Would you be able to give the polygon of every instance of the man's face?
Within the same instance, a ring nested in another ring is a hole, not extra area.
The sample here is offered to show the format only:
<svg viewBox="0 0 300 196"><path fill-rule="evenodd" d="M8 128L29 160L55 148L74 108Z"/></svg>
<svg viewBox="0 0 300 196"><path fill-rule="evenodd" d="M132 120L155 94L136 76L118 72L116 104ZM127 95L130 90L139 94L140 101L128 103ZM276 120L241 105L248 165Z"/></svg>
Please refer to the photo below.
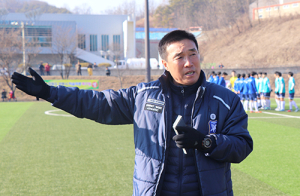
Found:
<svg viewBox="0 0 300 196"><path fill-rule="evenodd" d="M235 77L235 72L232 72L231 75L233 77Z"/></svg>
<svg viewBox="0 0 300 196"><path fill-rule="evenodd" d="M174 42L167 46L166 51L167 55L166 56L166 60L162 60L162 62L166 70L169 71L174 80L175 85L191 85L195 84L198 80L200 76L201 69L200 64L200 56L197 49L195 44L193 41L186 39L176 42Z"/></svg>

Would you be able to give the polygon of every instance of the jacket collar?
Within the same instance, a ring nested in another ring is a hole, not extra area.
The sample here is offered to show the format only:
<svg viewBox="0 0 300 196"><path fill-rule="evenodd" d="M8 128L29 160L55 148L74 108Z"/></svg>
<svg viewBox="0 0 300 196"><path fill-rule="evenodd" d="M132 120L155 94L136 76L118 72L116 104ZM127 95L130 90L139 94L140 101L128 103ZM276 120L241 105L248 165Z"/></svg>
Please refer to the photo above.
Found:
<svg viewBox="0 0 300 196"><path fill-rule="evenodd" d="M162 88L163 92L171 92L169 91L171 87L170 88L171 82L173 79L170 73L166 70L164 72L159 79L159 80L161 83L162 84ZM198 84L197 88L202 87L206 88L207 84L205 75L203 71L204 70L201 70L199 78L197 83L195 84Z"/></svg>

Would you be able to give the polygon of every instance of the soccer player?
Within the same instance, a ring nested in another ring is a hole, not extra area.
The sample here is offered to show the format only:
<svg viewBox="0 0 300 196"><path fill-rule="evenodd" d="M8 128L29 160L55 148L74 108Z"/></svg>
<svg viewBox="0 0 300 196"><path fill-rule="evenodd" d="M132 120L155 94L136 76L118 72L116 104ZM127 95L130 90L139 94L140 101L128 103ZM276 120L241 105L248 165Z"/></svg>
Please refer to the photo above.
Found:
<svg viewBox="0 0 300 196"><path fill-rule="evenodd" d="M269 78L268 79L267 74L266 72L262 74L262 78L263 78L261 86L262 98L262 108L266 110L270 110L270 98L271 88Z"/></svg>
<svg viewBox="0 0 300 196"><path fill-rule="evenodd" d="M210 82L213 82L213 74L216 72L212 71L212 73L210 75L209 79L206 81Z"/></svg>
<svg viewBox="0 0 300 196"><path fill-rule="evenodd" d="M243 102L244 109L247 113L248 109L249 98L248 95L248 84L247 86L248 80L248 75L244 74L242 74L242 78L243 78L241 86L241 90Z"/></svg>
<svg viewBox="0 0 300 196"><path fill-rule="evenodd" d="M291 112L292 110L292 106L296 107L295 108L295 112L298 112L299 110L299 109L294 100L292 99L294 99L295 87L295 80L293 76L293 72L289 72L288 74L289 80L289 108L288 112Z"/></svg>
<svg viewBox="0 0 300 196"><path fill-rule="evenodd" d="M259 109L262 105L261 104L261 95L260 97L262 82L262 72L259 73L254 76L255 78L257 93L257 101L258 107Z"/></svg>
<svg viewBox="0 0 300 196"><path fill-rule="evenodd" d="M253 106L255 109L255 113L260 113L262 112L258 110L257 99L257 92L255 80L254 76L258 77L256 72L252 72L251 75L249 73L248 83L247 81L248 89L249 105L250 113L253 113Z"/></svg>
<svg viewBox="0 0 300 196"><path fill-rule="evenodd" d="M236 75L236 71L233 70L231 74L232 77L230 79L231 90L234 91L234 84L237 79Z"/></svg>
<svg viewBox="0 0 300 196"><path fill-rule="evenodd" d="M228 75L226 72L223 72L222 76L220 71L219 73L219 83L218 84L224 87L226 87L225 77Z"/></svg>
<svg viewBox="0 0 300 196"><path fill-rule="evenodd" d="M237 77L237 79L234 84L234 91L239 97L243 105L243 103L241 91L241 85L243 81L242 79L242 75L240 74L238 74Z"/></svg>
<svg viewBox="0 0 300 196"><path fill-rule="evenodd" d="M279 81L278 83L279 79L279 74L277 73L279 73L277 70L274 74L275 80L275 92L274 90L275 94L275 99L277 106L275 109L277 111L281 110L280 109L280 105L279 94Z"/></svg>
<svg viewBox="0 0 300 196"><path fill-rule="evenodd" d="M285 111L285 100L284 102L285 94L285 82L282 76L282 73L280 72L278 72L278 85L279 91L278 89L279 96L278 96L280 103L280 107L278 111Z"/></svg>
<svg viewBox="0 0 300 196"><path fill-rule="evenodd" d="M219 77L217 73L213 73L213 79L212 83L218 84L219 81Z"/></svg>

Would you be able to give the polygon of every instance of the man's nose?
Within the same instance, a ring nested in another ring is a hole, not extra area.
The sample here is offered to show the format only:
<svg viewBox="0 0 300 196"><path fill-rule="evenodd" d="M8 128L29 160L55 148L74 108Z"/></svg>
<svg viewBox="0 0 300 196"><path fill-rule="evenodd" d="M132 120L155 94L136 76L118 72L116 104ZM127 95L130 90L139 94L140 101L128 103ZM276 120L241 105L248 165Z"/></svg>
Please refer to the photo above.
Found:
<svg viewBox="0 0 300 196"><path fill-rule="evenodd" d="M191 60L189 56L185 58L185 62L184 66L187 67L191 67L193 65Z"/></svg>

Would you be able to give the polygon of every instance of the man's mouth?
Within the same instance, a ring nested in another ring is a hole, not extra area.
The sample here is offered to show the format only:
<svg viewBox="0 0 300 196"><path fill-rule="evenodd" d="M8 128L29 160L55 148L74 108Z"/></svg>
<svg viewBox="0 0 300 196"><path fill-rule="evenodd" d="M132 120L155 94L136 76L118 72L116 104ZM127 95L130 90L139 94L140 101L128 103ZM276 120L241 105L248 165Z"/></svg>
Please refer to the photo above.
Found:
<svg viewBox="0 0 300 196"><path fill-rule="evenodd" d="M190 71L188 72L184 75L188 76L192 75L196 72L194 71Z"/></svg>

